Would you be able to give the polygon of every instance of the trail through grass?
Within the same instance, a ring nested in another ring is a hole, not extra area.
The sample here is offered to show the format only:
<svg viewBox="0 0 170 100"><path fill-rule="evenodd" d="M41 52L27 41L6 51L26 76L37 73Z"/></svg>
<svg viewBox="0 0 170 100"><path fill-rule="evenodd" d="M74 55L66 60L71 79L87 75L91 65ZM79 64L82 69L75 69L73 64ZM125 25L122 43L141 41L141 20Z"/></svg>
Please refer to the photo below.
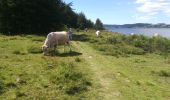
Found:
<svg viewBox="0 0 170 100"><path fill-rule="evenodd" d="M108 77L106 77L107 74L110 69L109 67L111 67L107 59L103 57L103 56L99 54L93 49L86 44L81 42L73 42L73 45L77 48L79 48L80 52L84 53L83 54L83 58L91 65L87 67L93 72L93 79L97 81L101 86L98 90L100 96L105 100L113 99L117 99L120 98L120 92L114 88L114 84L113 86L115 80L112 79Z"/></svg>
<svg viewBox="0 0 170 100"><path fill-rule="evenodd" d="M73 45L77 48L83 53L83 57L89 64L88 68L93 72L93 79L100 84L99 88L97 90L99 94L103 100L127 100L137 100L158 99L163 99L168 100L170 97L170 89L168 88L170 85L167 81L169 82L170 78L162 78L153 74L152 72L156 72L154 73L160 72L160 70L169 70L169 65L167 64L163 64L163 58L157 55L136 56L132 56L129 58L118 58L110 56L105 56L95 50L86 43L80 42L74 42Z"/></svg>
<svg viewBox="0 0 170 100"><path fill-rule="evenodd" d="M145 100L156 99L160 100L163 99L167 100L170 99L170 90L168 87L170 86L169 82L170 78L168 77L167 77L170 70L170 66L167 62L166 64L164 57L157 54L134 55L130 55L127 57L119 57L115 56L105 55L99 51L95 50L92 45L97 45L92 43L82 41L75 41L72 45L78 49L75 50L79 50L83 55L82 55L84 59L88 62L90 66L86 66L93 72L92 78L99 84L100 84L98 88L95 89L98 91L100 97L104 100ZM161 74L165 74L162 77ZM92 38L96 38L92 36L91 34ZM85 41L89 40L85 39Z"/></svg>
<svg viewBox="0 0 170 100"><path fill-rule="evenodd" d="M47 56L42 56L41 46L43 43L44 37L34 36L30 35L26 36L7 36L1 35L0 38L0 90L0 99L5 100L17 99L22 100L26 100L35 99L40 100L44 99L55 100L98 100L170 100L170 67L169 60L164 58L164 56L154 53L150 54L150 53L142 55L127 55L126 57L109 55L102 52L105 48L101 51L95 48L97 44L98 47L105 45L107 48L107 44L100 45L105 39L105 37L96 38L91 32L87 33L83 33L79 32L75 37L74 41L72 41L72 53L64 53L62 47L59 48L59 54L53 57ZM111 48L106 52L110 52Z"/></svg>

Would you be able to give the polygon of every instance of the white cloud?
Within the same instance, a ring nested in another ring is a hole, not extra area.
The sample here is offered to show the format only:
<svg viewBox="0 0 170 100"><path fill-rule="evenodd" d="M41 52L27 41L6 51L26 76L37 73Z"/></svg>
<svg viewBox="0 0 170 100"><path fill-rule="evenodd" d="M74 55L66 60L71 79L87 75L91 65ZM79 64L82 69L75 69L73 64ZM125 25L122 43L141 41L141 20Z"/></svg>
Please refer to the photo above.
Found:
<svg viewBox="0 0 170 100"><path fill-rule="evenodd" d="M149 20L153 18L150 16L139 16L138 19L141 20Z"/></svg>
<svg viewBox="0 0 170 100"><path fill-rule="evenodd" d="M168 17L170 17L170 9L166 11L165 12Z"/></svg>
<svg viewBox="0 0 170 100"><path fill-rule="evenodd" d="M170 16L170 0L136 0L136 2L134 3L138 4L137 11L143 14L145 14L145 16L140 16L139 18L143 19L147 19L147 20L152 18L156 15L161 13L162 14L166 16Z"/></svg>
<svg viewBox="0 0 170 100"><path fill-rule="evenodd" d="M131 17L133 18L140 22L143 21L148 21L152 19L156 19L158 17L151 15L153 14L149 15L150 14L146 15L136 15Z"/></svg>

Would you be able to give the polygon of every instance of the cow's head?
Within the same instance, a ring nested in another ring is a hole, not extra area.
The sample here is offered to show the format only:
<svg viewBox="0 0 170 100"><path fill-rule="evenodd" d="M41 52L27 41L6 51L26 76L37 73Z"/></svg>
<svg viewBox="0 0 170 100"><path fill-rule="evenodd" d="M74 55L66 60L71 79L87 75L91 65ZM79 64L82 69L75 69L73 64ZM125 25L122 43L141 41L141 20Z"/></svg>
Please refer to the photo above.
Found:
<svg viewBox="0 0 170 100"><path fill-rule="evenodd" d="M43 45L42 48L42 52L43 50L44 55L48 55L48 50L49 52L48 47L47 45Z"/></svg>

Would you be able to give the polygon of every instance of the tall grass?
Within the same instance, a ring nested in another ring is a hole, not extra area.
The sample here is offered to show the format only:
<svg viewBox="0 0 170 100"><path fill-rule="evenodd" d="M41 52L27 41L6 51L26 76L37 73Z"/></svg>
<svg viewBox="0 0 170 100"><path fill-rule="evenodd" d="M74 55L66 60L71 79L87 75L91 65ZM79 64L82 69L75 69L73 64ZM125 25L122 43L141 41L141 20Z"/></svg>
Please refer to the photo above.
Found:
<svg viewBox="0 0 170 100"><path fill-rule="evenodd" d="M1 95L4 91L4 87L5 88L3 80L2 80L0 76L0 93Z"/></svg>
<svg viewBox="0 0 170 100"><path fill-rule="evenodd" d="M93 47L98 50L104 52L102 53L111 55L120 56L127 56L132 54L137 55L143 55L147 53L158 53L160 54L165 53L169 54L170 52L170 39L165 38L160 36L152 37L148 37L140 34L128 35L127 35L116 33L103 32L101 37L97 38L94 34L86 34L86 40L88 40Z"/></svg>
<svg viewBox="0 0 170 100"><path fill-rule="evenodd" d="M77 52L74 52L77 54L72 54L70 58L69 53L68 56L66 56L58 55L53 57L47 56L48 57L43 56L41 48L41 46L43 43L43 39L45 39L45 37L40 37L31 35L22 37L20 36L6 36L2 35L0 38L0 53L1 51L0 58L0 99L2 100L21 99L25 100L26 99L62 99L73 99L88 98L90 94L89 94L93 85L92 84L91 78L87 74L82 72L81 69L82 68L86 65L84 60L81 59L81 57L75 57L79 55L81 55Z"/></svg>
<svg viewBox="0 0 170 100"><path fill-rule="evenodd" d="M76 70L75 69L76 66L72 63L66 64L68 63L61 63L61 65L56 69L58 69L57 73L56 73L52 75L50 81L51 79L52 83L56 84L58 88L66 93L66 94L71 95L79 94L80 93L88 90L88 86L89 88L92 84L89 80L89 79L84 76L86 75L84 75L80 72L79 72Z"/></svg>

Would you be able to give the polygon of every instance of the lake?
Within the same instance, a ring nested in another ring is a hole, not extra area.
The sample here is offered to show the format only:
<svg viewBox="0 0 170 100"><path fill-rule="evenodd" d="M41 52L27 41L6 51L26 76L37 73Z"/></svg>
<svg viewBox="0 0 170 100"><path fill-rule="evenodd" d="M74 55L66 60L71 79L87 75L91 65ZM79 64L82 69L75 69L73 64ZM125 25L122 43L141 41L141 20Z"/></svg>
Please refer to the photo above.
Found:
<svg viewBox="0 0 170 100"><path fill-rule="evenodd" d="M170 28L116 28L112 27L108 26L110 27L105 27L108 31L121 33L126 34L133 34L131 33L136 34L143 34L147 36L152 36L156 33L157 33L162 36L165 37L170 38Z"/></svg>

